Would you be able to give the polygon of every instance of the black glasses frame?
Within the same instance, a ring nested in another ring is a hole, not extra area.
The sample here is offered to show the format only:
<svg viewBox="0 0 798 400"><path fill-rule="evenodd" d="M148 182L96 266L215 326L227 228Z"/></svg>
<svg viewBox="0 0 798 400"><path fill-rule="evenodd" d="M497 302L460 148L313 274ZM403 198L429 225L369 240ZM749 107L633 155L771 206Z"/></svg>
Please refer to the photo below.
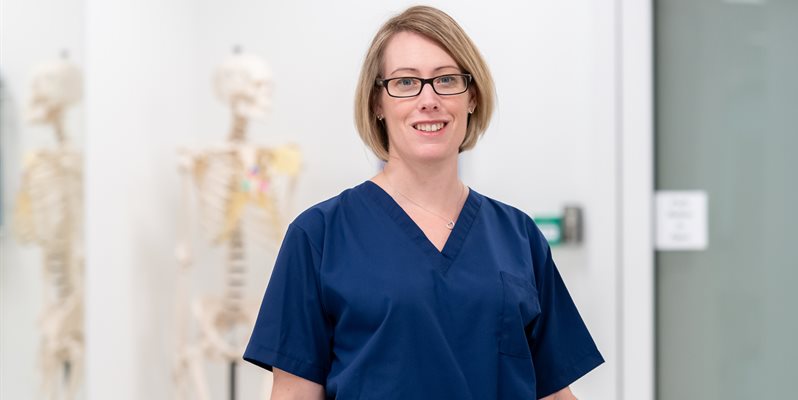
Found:
<svg viewBox="0 0 798 400"><path fill-rule="evenodd" d="M446 74L426 79L418 77L407 76L403 77L398 77L386 79L376 79L375 82L378 86L385 88L389 96L396 98L406 98L415 97L421 94L425 85L429 84L435 93L441 96L447 96L458 95L466 92L468 89L473 78L471 74L464 73L462 74ZM455 76L466 77L466 83L465 88L463 91L456 93L450 93L444 94L437 91L433 82L437 79L449 76ZM420 81L421 85L418 92L412 95L393 95L388 88L388 83L391 81L400 79L416 79Z"/></svg>

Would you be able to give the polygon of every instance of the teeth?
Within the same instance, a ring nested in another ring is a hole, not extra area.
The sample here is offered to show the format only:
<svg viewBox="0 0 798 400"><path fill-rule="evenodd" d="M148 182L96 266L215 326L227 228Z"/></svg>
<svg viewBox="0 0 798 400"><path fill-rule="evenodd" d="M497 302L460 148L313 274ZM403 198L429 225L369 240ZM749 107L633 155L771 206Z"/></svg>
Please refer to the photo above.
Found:
<svg viewBox="0 0 798 400"><path fill-rule="evenodd" d="M416 124L415 128L422 131L431 132L440 131L438 130L442 129L445 124L443 123L437 123L433 124Z"/></svg>

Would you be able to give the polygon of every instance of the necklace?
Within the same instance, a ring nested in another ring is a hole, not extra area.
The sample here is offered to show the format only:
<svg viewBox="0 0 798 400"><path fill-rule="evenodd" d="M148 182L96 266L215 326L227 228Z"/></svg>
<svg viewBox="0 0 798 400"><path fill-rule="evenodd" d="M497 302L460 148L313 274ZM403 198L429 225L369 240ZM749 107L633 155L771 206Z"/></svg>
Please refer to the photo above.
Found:
<svg viewBox="0 0 798 400"><path fill-rule="evenodd" d="M444 221L447 229L452 230L455 225L455 221L451 219L443 217L443 216L428 209L399 191L395 187L388 179L387 175L384 174L386 181L393 191L400 195L407 200L413 204L417 206L428 213L437 217ZM458 202L462 197L465 187L461 182L461 190L457 198Z"/></svg>

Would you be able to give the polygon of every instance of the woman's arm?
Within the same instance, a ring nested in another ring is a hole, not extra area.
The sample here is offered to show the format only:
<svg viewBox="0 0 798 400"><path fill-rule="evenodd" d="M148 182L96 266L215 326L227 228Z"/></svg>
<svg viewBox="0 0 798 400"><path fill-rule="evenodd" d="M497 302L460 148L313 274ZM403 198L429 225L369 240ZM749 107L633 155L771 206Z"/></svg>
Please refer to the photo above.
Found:
<svg viewBox="0 0 798 400"><path fill-rule="evenodd" d="M540 400L576 400L578 399L574 396L569 387L567 387L551 395L547 396Z"/></svg>
<svg viewBox="0 0 798 400"><path fill-rule="evenodd" d="M273 368L273 384L271 398L273 400L324 400L324 390L323 386L311 381L281 370L277 368Z"/></svg>

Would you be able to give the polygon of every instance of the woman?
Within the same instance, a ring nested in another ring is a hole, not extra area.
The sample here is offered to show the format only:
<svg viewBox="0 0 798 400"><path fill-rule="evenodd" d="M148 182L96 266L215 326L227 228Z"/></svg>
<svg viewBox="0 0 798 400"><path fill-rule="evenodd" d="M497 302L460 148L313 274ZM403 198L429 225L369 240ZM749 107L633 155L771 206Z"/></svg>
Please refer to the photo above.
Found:
<svg viewBox="0 0 798 400"><path fill-rule="evenodd" d="M289 227L264 298L261 311L244 358L274 372L273 400L294 399L573 399L569 384L603 362L553 263L547 243L527 214L470 190L458 178L458 153L472 148L489 123L493 105L493 83L487 67L473 43L451 17L432 7L413 7L388 21L376 34L363 65L356 95L356 120L362 139L387 164L379 175L303 212Z"/></svg>

